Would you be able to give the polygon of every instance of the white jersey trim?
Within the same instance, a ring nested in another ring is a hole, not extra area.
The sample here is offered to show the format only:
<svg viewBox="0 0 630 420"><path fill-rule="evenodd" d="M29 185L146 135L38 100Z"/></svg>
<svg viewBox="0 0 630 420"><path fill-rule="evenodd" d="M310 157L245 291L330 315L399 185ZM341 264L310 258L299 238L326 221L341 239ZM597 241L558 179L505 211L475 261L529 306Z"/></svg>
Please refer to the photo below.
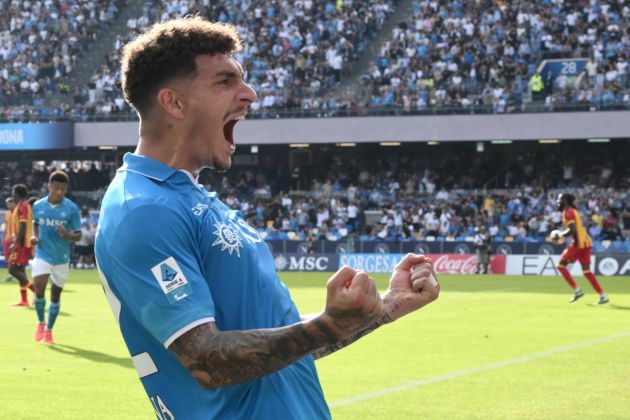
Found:
<svg viewBox="0 0 630 420"><path fill-rule="evenodd" d="M114 295L104 274L100 268L100 265L97 259L95 258L97 269L98 274L104 290L107 299L110 305L112 311L115 317L117 323L120 325L120 315L122 306L120 300Z"/></svg>
<svg viewBox="0 0 630 420"><path fill-rule="evenodd" d="M189 324L178 330L169 337L164 343L165 348L167 348L178 338L185 333L189 331L195 327L206 323L215 321L215 317L205 317L207 318L202 318L192 322Z"/></svg>
<svg viewBox="0 0 630 420"><path fill-rule="evenodd" d="M192 173L184 169L179 169L180 172L182 172L187 175L187 176L193 184L194 185L197 187L200 185L198 181L198 178L195 178Z"/></svg>

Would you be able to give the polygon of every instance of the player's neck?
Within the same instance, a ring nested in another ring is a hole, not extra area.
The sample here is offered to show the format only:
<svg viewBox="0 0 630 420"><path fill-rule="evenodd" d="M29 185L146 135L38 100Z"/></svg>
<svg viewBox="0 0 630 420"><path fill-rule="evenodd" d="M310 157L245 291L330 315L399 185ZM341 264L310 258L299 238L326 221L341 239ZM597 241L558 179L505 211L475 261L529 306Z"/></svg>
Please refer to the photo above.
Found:
<svg viewBox="0 0 630 420"><path fill-rule="evenodd" d="M193 162L188 149L186 146L187 140L186 136L173 130L157 130L153 127L148 127L142 124L140 131L140 138L136 149L134 153L158 161L167 165L174 169L182 169L194 174L198 171Z"/></svg>

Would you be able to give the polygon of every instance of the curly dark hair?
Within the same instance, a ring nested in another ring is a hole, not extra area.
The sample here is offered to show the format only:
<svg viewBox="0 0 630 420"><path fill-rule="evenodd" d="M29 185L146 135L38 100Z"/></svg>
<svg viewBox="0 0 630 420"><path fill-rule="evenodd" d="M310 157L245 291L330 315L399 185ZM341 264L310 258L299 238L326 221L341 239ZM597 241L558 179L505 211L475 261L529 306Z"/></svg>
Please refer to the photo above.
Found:
<svg viewBox="0 0 630 420"><path fill-rule="evenodd" d="M195 77L197 69L196 56L207 54L231 54L241 50L241 43L237 30L233 25L210 22L198 16L187 17L160 22L154 25L146 32L124 46L122 59L121 86L126 101L143 117L154 105L157 92L167 82L178 77Z"/></svg>
<svg viewBox="0 0 630 420"><path fill-rule="evenodd" d="M28 188L23 184L17 184L12 187L12 194L20 199L25 199L28 194Z"/></svg>
<svg viewBox="0 0 630 420"><path fill-rule="evenodd" d="M52 172L49 177L49 183L57 182L58 183L63 183L67 184L69 183L69 179L68 175L64 172L60 170L59 170Z"/></svg>

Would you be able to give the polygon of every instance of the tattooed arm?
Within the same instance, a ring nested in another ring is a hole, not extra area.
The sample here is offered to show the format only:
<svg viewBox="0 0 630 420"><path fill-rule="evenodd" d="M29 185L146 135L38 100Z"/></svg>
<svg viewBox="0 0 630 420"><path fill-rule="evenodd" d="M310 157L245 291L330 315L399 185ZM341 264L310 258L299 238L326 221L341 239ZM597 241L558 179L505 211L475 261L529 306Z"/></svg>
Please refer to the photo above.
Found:
<svg viewBox="0 0 630 420"><path fill-rule="evenodd" d="M325 346L318 349L312 353L313 357L317 359L327 356L351 344L385 324L392 321L390 317L386 312L381 317L365 328L352 336L342 340L336 343Z"/></svg>
<svg viewBox="0 0 630 420"><path fill-rule="evenodd" d="M344 266L328 281L326 309L322 314L310 320L279 328L237 331L220 331L213 322L198 326L183 334L173 342L169 348L202 386L211 389L237 384L261 378L285 367L320 348L336 344L365 329L383 315L382 304L374 283L366 274Z"/></svg>
<svg viewBox="0 0 630 420"><path fill-rule="evenodd" d="M431 261L423 256L408 254L395 268L390 281L389 289L381 299L377 292L375 282L363 272L357 272L347 266L342 268L328 281L326 309L322 314L303 322L281 328L238 331L219 331L213 322L196 327L179 337L169 348L202 386L213 389L258 379L290 365L310 353L317 358L323 357L352 343L383 325L418 309L436 299L439 293L439 284L432 285L429 281L430 274L435 275Z"/></svg>
<svg viewBox="0 0 630 420"><path fill-rule="evenodd" d="M182 335L169 347L200 384L210 389L231 385L261 378L287 366L295 362L323 345L331 345L339 341L343 335L334 325L334 321L323 315L310 321L280 328L239 331L219 331L214 323L203 324Z"/></svg>

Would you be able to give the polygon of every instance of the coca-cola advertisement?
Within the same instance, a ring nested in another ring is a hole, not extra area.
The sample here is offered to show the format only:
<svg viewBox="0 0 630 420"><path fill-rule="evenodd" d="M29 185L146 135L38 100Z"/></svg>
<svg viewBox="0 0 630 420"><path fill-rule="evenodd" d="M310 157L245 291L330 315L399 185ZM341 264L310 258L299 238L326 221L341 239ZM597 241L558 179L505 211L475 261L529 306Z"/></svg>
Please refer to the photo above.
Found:
<svg viewBox="0 0 630 420"><path fill-rule="evenodd" d="M348 265L355 269L363 270L369 273L390 273L398 262L403 259L406 254L392 254L382 253L380 254L340 254L339 259L339 266ZM436 273L465 274L472 274L476 273L477 258L475 254L426 254L433 260ZM492 255L488 274L505 274L506 270L506 255Z"/></svg>
<svg viewBox="0 0 630 420"><path fill-rule="evenodd" d="M432 259L436 273L447 274L475 274L477 271L477 256L474 254L429 254L428 256ZM506 268L506 255L492 255L490 261L488 272L488 274L505 274Z"/></svg>

